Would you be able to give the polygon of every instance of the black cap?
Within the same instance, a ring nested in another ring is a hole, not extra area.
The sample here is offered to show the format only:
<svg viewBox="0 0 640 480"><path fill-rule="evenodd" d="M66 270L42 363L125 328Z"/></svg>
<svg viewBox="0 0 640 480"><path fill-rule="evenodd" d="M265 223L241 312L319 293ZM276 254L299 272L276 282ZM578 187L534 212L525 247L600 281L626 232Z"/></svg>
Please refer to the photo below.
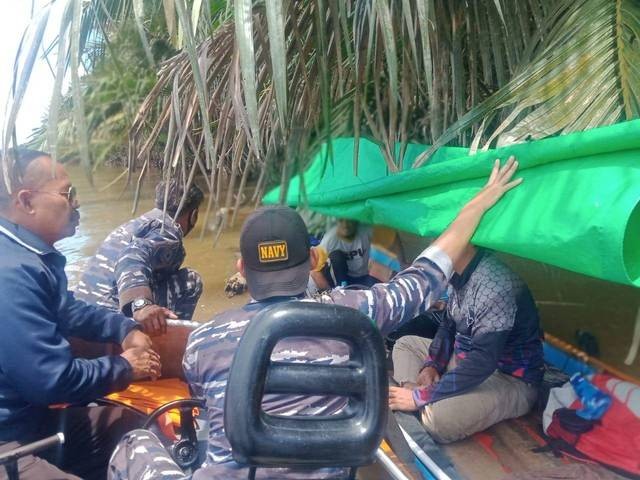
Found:
<svg viewBox="0 0 640 480"><path fill-rule="evenodd" d="M285 206L271 206L258 209L248 217L243 226L240 238L240 249L244 264L248 289L253 299L260 300L278 296L294 296L303 293L307 287L310 270L310 241L305 223L297 212Z"/></svg>

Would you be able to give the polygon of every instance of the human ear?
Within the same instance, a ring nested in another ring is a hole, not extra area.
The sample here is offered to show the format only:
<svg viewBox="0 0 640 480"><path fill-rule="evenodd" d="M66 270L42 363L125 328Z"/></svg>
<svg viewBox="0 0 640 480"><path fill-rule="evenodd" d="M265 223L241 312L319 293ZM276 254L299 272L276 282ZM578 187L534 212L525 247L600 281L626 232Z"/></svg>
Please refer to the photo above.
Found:
<svg viewBox="0 0 640 480"><path fill-rule="evenodd" d="M25 212L26 214L31 215L35 214L35 210L32 204L32 193L28 190L21 190L17 192L16 197L17 203L19 208Z"/></svg>
<svg viewBox="0 0 640 480"><path fill-rule="evenodd" d="M245 277L245 271L244 262L241 256L237 261L236 264L237 271L244 277Z"/></svg>
<svg viewBox="0 0 640 480"><path fill-rule="evenodd" d="M310 249L310 269L314 272L318 264L318 255L316 250L313 246Z"/></svg>

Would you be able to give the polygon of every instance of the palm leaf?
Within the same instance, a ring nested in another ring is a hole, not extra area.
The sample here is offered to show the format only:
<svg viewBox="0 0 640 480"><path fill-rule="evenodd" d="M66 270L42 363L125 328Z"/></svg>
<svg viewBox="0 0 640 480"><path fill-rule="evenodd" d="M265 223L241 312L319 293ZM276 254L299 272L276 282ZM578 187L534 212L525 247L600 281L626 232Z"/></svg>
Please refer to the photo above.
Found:
<svg viewBox="0 0 640 480"><path fill-rule="evenodd" d="M282 130L286 130L287 106L287 65L284 20L285 16L282 0L266 0L266 10L269 34L269 42L273 75L273 80L278 108L278 116Z"/></svg>
<svg viewBox="0 0 640 480"><path fill-rule="evenodd" d="M166 25L167 27L168 35L173 44L177 46L177 25L176 12L174 0L163 0L163 9L165 16Z"/></svg>
<svg viewBox="0 0 640 480"><path fill-rule="evenodd" d="M194 31L198 31L198 27L201 14L202 10L202 0L194 0L192 7L191 24Z"/></svg>
<svg viewBox="0 0 640 480"><path fill-rule="evenodd" d="M213 162L214 157L213 142L209 121L209 114L207 102L207 92L200 67L199 58L196 51L195 41L192 28L186 10L184 0L176 0L175 3L177 9L179 21L183 28L185 35L186 50L189 62L191 67L200 110L203 133L207 150L208 162Z"/></svg>
<svg viewBox="0 0 640 480"><path fill-rule="evenodd" d="M72 19L71 15L72 0L67 2L62 18L58 35L58 47L57 60L54 89L50 103L48 120L47 137L47 147L55 162L57 158L58 126L60 109L62 100L62 85L66 69L67 33Z"/></svg>
<svg viewBox="0 0 640 480"><path fill-rule="evenodd" d="M91 161L88 137L87 125L84 107L84 101L79 72L81 51L80 46L82 6L82 0L73 0L70 40L71 47L70 51L71 59L71 84L73 100L73 115L78 139L81 161L88 179L92 184L92 178Z"/></svg>
<svg viewBox="0 0 640 480"><path fill-rule="evenodd" d="M506 85L481 104L471 110L443 134L426 153L416 160L415 166L420 166L435 150L478 121L491 117L502 111L506 112L505 119L488 132L489 138L483 148L488 147L496 138L501 145L591 128L637 117L640 113L640 71L637 66L639 61L640 5L634 0L565 0L556 3L546 16L543 28L534 38L537 44L530 60L523 64L518 74Z"/></svg>
<svg viewBox="0 0 640 480"><path fill-rule="evenodd" d="M238 49L242 75L242 82L246 107L253 146L255 154L259 157L260 139L257 100L257 88L255 74L256 70L255 61L255 54L253 34L253 21L252 0L235 0L235 12L236 38Z"/></svg>
<svg viewBox="0 0 640 480"><path fill-rule="evenodd" d="M13 160L8 154L9 149L13 142L15 146L15 124L29 81L37 55L41 48L42 41L49 17L50 9L46 8L41 13L37 21L32 27L31 41L25 55L24 63L20 72L19 79L17 68L15 69L10 108L6 108L9 113L4 125L3 138L3 145L2 166L4 185L8 193L12 191L12 186L11 182L15 179L10 175ZM15 63L17 67L22 50L23 49L19 49ZM25 38L23 35L23 42Z"/></svg>
<svg viewBox="0 0 640 480"><path fill-rule="evenodd" d="M133 4L134 16L136 25L140 38L142 44L148 61L151 67L155 67L155 63L147 37L145 31L143 22L144 14L144 4L143 0L133 0Z"/></svg>

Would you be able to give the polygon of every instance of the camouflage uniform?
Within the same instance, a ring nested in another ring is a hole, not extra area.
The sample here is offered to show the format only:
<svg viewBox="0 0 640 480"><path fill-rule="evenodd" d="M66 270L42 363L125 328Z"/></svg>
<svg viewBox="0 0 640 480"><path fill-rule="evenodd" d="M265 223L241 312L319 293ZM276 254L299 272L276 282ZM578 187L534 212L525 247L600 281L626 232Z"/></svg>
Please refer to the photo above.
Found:
<svg viewBox="0 0 640 480"><path fill-rule="evenodd" d="M157 304L173 310L179 318L191 319L203 288L200 274L188 268L180 268L185 256L182 228L160 209L155 208L150 211L120 226L107 236L95 255L91 258L76 288L76 297L91 303L118 311L135 299L142 297L151 299Z"/></svg>
<svg viewBox="0 0 640 480"><path fill-rule="evenodd" d="M280 297L263 301L254 301L241 308L223 313L193 332L190 336L183 362L184 371L194 396L206 399L209 430L207 454L202 467L193 474L193 479L218 479L247 478L248 468L233 461L231 449L224 432L224 401L227 379L237 345L247 326L261 310L276 303L301 299ZM451 261L441 250L432 247L424 252L411 267L400 273L387 284L377 284L369 290L337 290L302 300L343 305L362 311L375 322L384 336L403 323L424 312L443 295L452 271ZM161 471L169 466L171 459L167 453L160 455L161 444L144 430L136 430L124 437L110 464L109 478L116 480L145 478L149 480L174 477L163 477ZM339 364L348 360L349 352L346 344L329 340L310 338L297 338L280 341L272 353L272 360L293 362ZM267 413L283 415L297 415L338 414L344 406L344 399L324 396L301 396L276 394L264 396L263 408ZM257 470L256 478L302 478L306 479L327 478L345 478L345 469L325 469L306 472L266 468Z"/></svg>

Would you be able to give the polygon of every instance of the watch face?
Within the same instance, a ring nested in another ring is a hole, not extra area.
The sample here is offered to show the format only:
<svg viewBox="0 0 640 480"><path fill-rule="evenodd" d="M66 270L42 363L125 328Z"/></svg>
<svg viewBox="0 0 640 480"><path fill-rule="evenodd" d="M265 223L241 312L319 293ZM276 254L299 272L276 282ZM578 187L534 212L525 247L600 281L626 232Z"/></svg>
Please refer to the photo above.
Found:
<svg viewBox="0 0 640 480"><path fill-rule="evenodd" d="M138 308L142 307L146 304L146 300L144 299L136 299L133 303L133 307Z"/></svg>

